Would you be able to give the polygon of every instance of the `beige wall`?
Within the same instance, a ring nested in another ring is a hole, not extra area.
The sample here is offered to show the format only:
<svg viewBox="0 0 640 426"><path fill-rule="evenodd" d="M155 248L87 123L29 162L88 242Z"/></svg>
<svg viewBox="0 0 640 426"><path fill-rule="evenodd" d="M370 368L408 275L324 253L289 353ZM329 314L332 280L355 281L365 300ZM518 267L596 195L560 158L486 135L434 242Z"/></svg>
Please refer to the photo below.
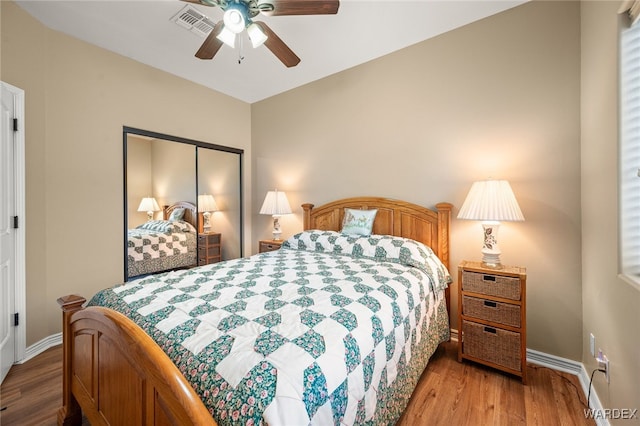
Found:
<svg viewBox="0 0 640 426"><path fill-rule="evenodd" d="M301 202L320 204L337 198L360 195L379 195L431 206L442 201L453 202L456 215L473 181L489 177L509 179L525 216L526 222L502 224L499 239L503 263L528 267L528 348L580 361L582 354L580 239L580 5L576 2L536 2L524 5L264 101L252 105L254 205L261 203L266 191L274 187L286 191L297 215L282 218L283 237L301 230ZM480 223L456 220L452 224L452 272L462 259L479 260L482 239ZM270 220L256 215L254 221L256 237L269 237Z"/></svg>
<svg viewBox="0 0 640 426"><path fill-rule="evenodd" d="M136 211L143 197L153 196L152 177L151 144L148 139L129 135L127 138L127 151L126 155L127 161L127 228L134 228L146 222L148 213Z"/></svg>
<svg viewBox="0 0 640 426"><path fill-rule="evenodd" d="M160 207L182 201L186 201L197 204L196 187L197 178L196 171L196 147L192 145L173 142L167 140L157 139L151 141L153 196L155 196ZM155 218L162 219L162 213L158 213Z"/></svg>
<svg viewBox="0 0 640 426"><path fill-rule="evenodd" d="M27 346L60 331L60 312L55 301L61 294L76 293L91 297L97 290L123 281L122 127L129 126L244 149L248 159L251 155L250 105L194 84L46 28L13 3L2 0L1 44L3 80L26 91L26 146ZM250 193L250 164L245 169L246 193ZM246 242L251 241L250 227L247 223ZM197 111L207 111L207 117L203 118Z"/></svg>
<svg viewBox="0 0 640 426"><path fill-rule="evenodd" d="M583 331L582 360L589 373L598 366L589 353L589 334L593 333L596 338L596 350L601 347L610 360L611 370L611 382L608 386L603 375L598 374L594 381L594 386L604 406L610 408L640 408L640 291L618 278L618 200L617 196L618 168L618 92L618 2L584 1L581 8L582 24L582 230L583 251L582 264ZM640 422L637 418L633 425Z"/></svg>

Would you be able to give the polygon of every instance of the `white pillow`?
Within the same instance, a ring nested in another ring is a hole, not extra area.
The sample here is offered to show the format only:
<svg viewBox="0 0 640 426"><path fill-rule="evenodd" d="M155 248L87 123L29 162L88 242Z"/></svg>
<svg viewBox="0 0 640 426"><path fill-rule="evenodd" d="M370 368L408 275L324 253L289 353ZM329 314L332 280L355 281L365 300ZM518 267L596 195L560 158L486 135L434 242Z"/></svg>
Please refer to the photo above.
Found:
<svg viewBox="0 0 640 426"><path fill-rule="evenodd" d="M377 209L363 210L345 208L341 232L345 234L353 234L366 236L371 235L372 230L375 217L377 213Z"/></svg>

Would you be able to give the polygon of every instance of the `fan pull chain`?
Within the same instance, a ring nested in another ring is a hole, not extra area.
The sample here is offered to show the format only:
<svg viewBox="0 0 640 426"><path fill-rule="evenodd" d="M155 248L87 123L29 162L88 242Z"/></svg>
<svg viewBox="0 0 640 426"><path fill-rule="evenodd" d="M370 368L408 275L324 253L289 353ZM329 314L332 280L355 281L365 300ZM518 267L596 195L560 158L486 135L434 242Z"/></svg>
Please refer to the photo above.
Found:
<svg viewBox="0 0 640 426"><path fill-rule="evenodd" d="M240 36L240 40L238 52L238 64L242 64L241 63L244 59L244 57L242 53L244 44L244 38Z"/></svg>

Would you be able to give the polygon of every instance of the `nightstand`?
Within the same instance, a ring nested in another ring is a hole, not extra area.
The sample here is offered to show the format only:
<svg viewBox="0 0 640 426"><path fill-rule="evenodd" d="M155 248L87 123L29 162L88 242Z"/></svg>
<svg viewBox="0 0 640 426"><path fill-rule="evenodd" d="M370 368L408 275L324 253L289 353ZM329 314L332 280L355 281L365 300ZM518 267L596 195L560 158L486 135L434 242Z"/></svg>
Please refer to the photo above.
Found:
<svg viewBox="0 0 640 426"><path fill-rule="evenodd" d="M198 253L197 260L199 266L220 262L221 260L221 233L198 233Z"/></svg>
<svg viewBox="0 0 640 426"><path fill-rule="evenodd" d="M280 249L284 241L282 240L260 240L259 243L259 253L274 251Z"/></svg>
<svg viewBox="0 0 640 426"><path fill-rule="evenodd" d="M503 266L499 269L486 267L480 262L462 261L458 269L459 274L458 287L458 325L459 331L458 362L468 359L521 377L523 383L526 383L526 268L507 266Z"/></svg>

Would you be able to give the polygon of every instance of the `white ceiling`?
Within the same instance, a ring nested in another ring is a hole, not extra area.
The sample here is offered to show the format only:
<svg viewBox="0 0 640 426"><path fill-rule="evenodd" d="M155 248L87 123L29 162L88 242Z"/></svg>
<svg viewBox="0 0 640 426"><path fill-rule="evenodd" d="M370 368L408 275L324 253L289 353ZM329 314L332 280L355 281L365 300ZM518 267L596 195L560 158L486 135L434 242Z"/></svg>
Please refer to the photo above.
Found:
<svg viewBox="0 0 640 426"><path fill-rule="evenodd" d="M19 0L15 2L46 26L140 62L184 78L249 103L255 102L360 64L526 2L528 0L446 0L442 1L422 0L341 0L338 15L294 16L259 16L254 19L266 22L271 28L302 60L296 67L286 68L264 45L254 50L247 38L242 49L223 46L213 59L204 61L193 56L205 39L173 23L170 19L189 4L216 22L222 18L220 8L197 5L176 0ZM239 65L238 60L240 51L244 57Z"/></svg>

